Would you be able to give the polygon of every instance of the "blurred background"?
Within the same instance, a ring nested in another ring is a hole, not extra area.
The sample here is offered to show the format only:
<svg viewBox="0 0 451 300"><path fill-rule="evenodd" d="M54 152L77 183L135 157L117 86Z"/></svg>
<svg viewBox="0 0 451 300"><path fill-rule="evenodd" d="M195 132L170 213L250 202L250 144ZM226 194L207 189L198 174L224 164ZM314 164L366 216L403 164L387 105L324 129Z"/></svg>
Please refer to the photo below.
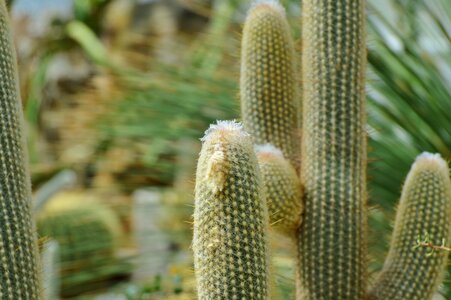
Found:
<svg viewBox="0 0 451 300"><path fill-rule="evenodd" d="M191 247L194 175L201 137L208 125L218 119L239 119L238 85L239 75L240 31L250 1L225 0L9 0L18 57L21 89L28 134L34 197L34 207L44 268L46 299L196 299ZM438 152L447 160L451 160L451 2L447 0L368 0L368 104L370 231L370 273L375 274L382 266L389 241L395 209L403 181L415 157L423 151ZM273 242L277 293L280 299L292 299L294 288L294 264L289 241L278 238ZM300 0L284 0L298 46L300 33ZM451 299L451 279L449 274L441 290L444 299Z"/></svg>

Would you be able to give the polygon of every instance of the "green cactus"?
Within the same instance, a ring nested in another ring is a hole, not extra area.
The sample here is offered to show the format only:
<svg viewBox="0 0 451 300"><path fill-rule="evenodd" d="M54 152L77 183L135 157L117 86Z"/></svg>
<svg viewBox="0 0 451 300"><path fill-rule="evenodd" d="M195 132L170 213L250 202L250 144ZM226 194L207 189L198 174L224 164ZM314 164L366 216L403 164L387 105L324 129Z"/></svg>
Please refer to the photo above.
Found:
<svg viewBox="0 0 451 300"><path fill-rule="evenodd" d="M301 200L300 202L302 191L297 174L295 170L288 160L286 160L280 150L271 145L259 145L255 149L260 170L262 175L265 194L268 208L270 225L278 231L290 235L297 229L301 221L301 215L303 208Z"/></svg>
<svg viewBox="0 0 451 300"><path fill-rule="evenodd" d="M298 254L300 267L299 286L299 299L363 299L367 279L366 235L367 219L366 196L366 157L365 116L365 27L364 0L304 0L302 4L303 15L302 24L302 66L303 98L302 151L301 179L304 190L305 214L303 223L298 234Z"/></svg>
<svg viewBox="0 0 451 300"><path fill-rule="evenodd" d="M261 201L263 194L262 180L258 168L257 161L250 136L243 130L239 124L231 122L220 122L208 130L203 140L203 145L198 164L195 201L193 246L195 267L198 286L198 294L200 299L268 299L268 281L267 240L268 214L265 201Z"/></svg>
<svg viewBox="0 0 451 300"><path fill-rule="evenodd" d="M431 299L443 277L447 260L447 254L425 247L413 247L421 237L428 236L428 241L433 245L440 245L451 238L450 224L451 220L451 183L449 177L447 164L440 156L424 153L418 157L407 177L403 189L393 234L391 247L383 269L376 281L370 290L368 299L374 300L391 299L396 300L409 299L414 300ZM423 277L427 274L427 280Z"/></svg>
<svg viewBox="0 0 451 300"><path fill-rule="evenodd" d="M0 0L0 55L1 59L0 70L1 77L0 84L0 133L0 167L1 171L0 184L0 299L41 299L40 291L39 274L37 262L37 248L36 237L31 215L31 197L30 180L27 167L27 156L23 128L23 118L19 92L15 52L13 46L8 13L5 2Z"/></svg>
<svg viewBox="0 0 451 300"><path fill-rule="evenodd" d="M282 150L284 156L290 160L297 169L299 165L299 150L298 135L300 106L296 84L297 79L294 47L289 26L286 20L284 8L274 1L262 1L252 8L244 24L242 44L242 58L240 88L242 118L245 129L251 134L256 144L271 144Z"/></svg>
<svg viewBox="0 0 451 300"><path fill-rule="evenodd" d="M116 263L115 252L121 232L119 221L111 210L95 201L88 201L83 194L73 193L63 193L63 194L49 202L39 214L37 222L38 232L42 238L49 238L56 241L59 245L61 280L61 291L64 296L70 296L96 287L96 283L107 279L124 272L123 268Z"/></svg>
<svg viewBox="0 0 451 300"><path fill-rule="evenodd" d="M273 144L256 150L258 166L254 161L246 134L240 130L239 139L229 131L214 126L205 139L198 166L194 225L195 233L193 244L199 299L234 299L233 296L242 296L247 299L258 299L252 294L243 294L249 290L247 282L255 279L255 272L239 273L241 286L234 281L235 294L223 292L231 287L230 267L240 266L244 260L241 252L243 236L249 236L249 222L262 221L261 214L252 212L257 205L268 206L269 222L282 225L282 232L296 238L297 250L297 300L332 300L431 299L436 292L445 268L447 254L444 250L451 237L451 185L446 164L438 155L424 154L417 159L406 181L395 225L391 249L381 274L374 280L369 278L367 268L367 233L365 101L365 78L366 60L364 0L302 0L302 130L299 124L300 102L297 97L294 52L289 30L282 7L275 0L255 1L244 26L242 49L241 98L243 125L257 144ZM250 191L247 197L238 199L252 203L231 214L238 195L235 191L251 181L253 188L241 188ZM427 233L431 243L417 243L418 238ZM254 241L260 249L267 248L265 236L259 241ZM256 192L259 179L263 187L262 193ZM299 130L302 134L298 142L295 135ZM268 270L266 262L259 270ZM253 237L260 235L260 231L254 231ZM252 270L259 267L252 263ZM283 153L276 154L279 147Z"/></svg>

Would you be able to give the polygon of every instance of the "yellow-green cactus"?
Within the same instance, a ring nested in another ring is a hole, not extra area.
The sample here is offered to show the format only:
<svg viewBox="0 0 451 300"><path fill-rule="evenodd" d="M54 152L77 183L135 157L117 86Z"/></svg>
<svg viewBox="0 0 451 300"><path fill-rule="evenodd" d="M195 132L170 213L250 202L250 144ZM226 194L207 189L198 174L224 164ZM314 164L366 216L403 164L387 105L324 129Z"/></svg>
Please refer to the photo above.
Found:
<svg viewBox="0 0 451 300"><path fill-rule="evenodd" d="M365 122L365 70L366 60L364 0L304 0L302 4L302 51L303 110L301 182L304 188L305 213L303 223L299 232L298 251L300 268L299 281L299 299L351 299L360 300L364 298L367 277L366 238L367 217L366 204L366 151Z"/></svg>
<svg viewBox="0 0 451 300"><path fill-rule="evenodd" d="M269 143L282 150L284 156L292 162L296 169L299 165L299 145L298 141L299 117L299 110L300 106L296 86L296 65L294 55L294 48L290 30L286 20L284 8L276 1L259 1L251 9L246 20L243 31L242 48L240 90L242 116L244 127L252 136L257 144L264 144Z"/></svg>
<svg viewBox="0 0 451 300"><path fill-rule="evenodd" d="M294 168L284 157L281 151L270 144L260 145L256 147L256 153L264 184L265 197L267 201L270 225L278 231L288 235L292 235L298 227L301 221L301 215L303 208L301 200L302 191L298 177Z"/></svg>
<svg viewBox="0 0 451 300"><path fill-rule="evenodd" d="M61 295L66 296L71 296L97 288L103 281L128 273L128 266L116 259L115 254L122 230L118 218L111 209L95 200L88 197L85 193L65 192L58 195L47 204L38 215L37 226L40 236L45 239L51 239L57 242L59 246L61 285Z"/></svg>
<svg viewBox="0 0 451 300"><path fill-rule="evenodd" d="M380 275L369 292L369 300L381 300L385 299L398 300L410 299L415 300L431 299L443 277L447 260L447 253L433 250L425 245L414 246L427 235L430 245L440 245L444 242L449 244L451 236L451 184L449 176L447 163L438 155L424 153L418 157L407 177L404 185L396 219L390 250L383 269Z"/></svg>
<svg viewBox="0 0 451 300"><path fill-rule="evenodd" d="M0 72L1 76L0 85L0 168L1 172L0 181L0 298L13 300L22 299L40 299L40 286L38 278L40 274L37 265L37 247L33 222L31 215L31 197L30 180L27 167L27 157L23 129L23 118L19 92L15 52L13 48L8 12L4 1L0 0Z"/></svg>
<svg viewBox="0 0 451 300"><path fill-rule="evenodd" d="M196 176L193 249L199 299L268 299L267 231L268 219L266 204L263 197L262 181L250 136L244 132L239 124L232 122L220 122L208 130L204 138Z"/></svg>

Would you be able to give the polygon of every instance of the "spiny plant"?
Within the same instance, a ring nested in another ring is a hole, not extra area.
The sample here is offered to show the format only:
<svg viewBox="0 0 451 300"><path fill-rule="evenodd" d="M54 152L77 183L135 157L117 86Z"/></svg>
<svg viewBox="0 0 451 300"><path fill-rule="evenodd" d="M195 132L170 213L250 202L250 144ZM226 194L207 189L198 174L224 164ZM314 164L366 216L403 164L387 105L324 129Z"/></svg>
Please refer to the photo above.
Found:
<svg viewBox="0 0 451 300"><path fill-rule="evenodd" d="M403 189L390 250L382 272L374 279L369 277L367 269L367 209L366 168L367 160L365 98L365 79L366 65L365 4L363 0L302 0L302 62L301 75L302 89L297 87L295 52L283 9L278 1L258 1L251 9L244 25L242 46L241 97L243 128L239 123L221 122L210 127L204 138L196 178L193 246L199 299L269 299L268 285L269 269L266 225L273 215L279 217L285 233L295 236L297 249L297 299L367 299L371 300L394 299L431 299L442 279L448 254L415 246L419 235L427 234L432 244L448 243L451 236L451 185L446 162L437 154L422 153L412 166ZM262 156L260 146L252 151L252 144L270 144L271 166Z"/></svg>
<svg viewBox="0 0 451 300"><path fill-rule="evenodd" d="M121 230L119 222L116 216L109 208L94 201L87 201L83 194L73 193L65 193L49 202L37 216L37 227L39 234L42 238L49 238L57 242L59 246L61 285L61 293L66 296L74 295L94 288L104 280L119 274L124 274L126 265L118 263L114 256Z"/></svg>
<svg viewBox="0 0 451 300"><path fill-rule="evenodd" d="M23 117L18 87L17 62L12 40L9 17L5 2L1 0L0 5L0 120L0 169L1 173L0 180L0 299L39 299L41 292L39 279L40 274L37 263L37 246L35 233L31 215L31 198L30 179L27 167L27 157L23 129Z"/></svg>

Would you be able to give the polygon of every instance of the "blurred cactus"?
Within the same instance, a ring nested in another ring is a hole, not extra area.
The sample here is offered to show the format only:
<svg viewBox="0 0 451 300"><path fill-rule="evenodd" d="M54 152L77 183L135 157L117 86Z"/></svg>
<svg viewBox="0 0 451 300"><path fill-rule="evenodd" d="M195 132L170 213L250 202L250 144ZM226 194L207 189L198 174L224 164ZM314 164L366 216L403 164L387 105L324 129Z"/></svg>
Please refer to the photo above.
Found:
<svg viewBox="0 0 451 300"><path fill-rule="evenodd" d="M2 174L0 178L0 299L40 299L39 273L37 265L37 245L31 213L31 197L30 180L27 165L27 157L23 129L23 118L19 92L15 50L13 48L8 12L5 2L0 0L0 54L1 60L0 69L1 73L0 88L0 130L1 134L0 141L0 166Z"/></svg>
<svg viewBox="0 0 451 300"><path fill-rule="evenodd" d="M250 222L260 218L260 213L255 214L247 204L237 206L234 201L248 201L253 204L268 205L270 215L292 210L296 202L305 207L303 215L297 212L297 222L291 232L297 236L298 262L297 299L373 299L432 299L444 272L447 253L431 253L420 247L415 247L418 235L428 233L434 243L449 243L451 224L449 219L451 202L450 191L451 187L446 163L437 155L426 154L419 157L406 181L397 218L390 252L383 271L367 294L369 278L367 268L367 233L365 103L364 93L366 62L364 1L303 0L302 57L302 87L303 97L302 156L300 156L294 133L299 130L298 102L294 85L296 81L291 43L282 8L275 0L256 1L249 14L244 27L242 50L241 98L244 126L257 143L269 143L280 148L290 161L272 159L270 167L262 158L262 151L257 148L258 166L248 166L254 161L253 154L246 152L250 138L240 130L240 143L229 127L215 126L207 132L199 162L197 176L193 247L196 261L195 265L200 299L228 299L241 294L229 294L229 290L242 292L242 282L248 282L255 272L237 273L235 269L243 272L242 243L248 240ZM296 190L296 200L285 196L293 193L297 177L288 170L298 167L300 161L300 180L303 191ZM251 182L264 184L263 193L255 193L255 188L238 188ZM270 293L245 295L245 299L267 299ZM266 238L252 241L260 248L266 248ZM283 176L286 183L275 183ZM280 221L293 222L290 216ZM244 198L238 192L249 191ZM266 271L266 263L259 268ZM234 276L242 279L237 282Z"/></svg>
<svg viewBox="0 0 451 300"><path fill-rule="evenodd" d="M50 238L58 242L60 249L62 295L72 295L93 288L103 280L107 280L116 275L125 273L123 269L118 263L115 257L115 253L122 230L117 216L108 208L94 201L89 201L81 194L76 194L65 193L49 202L45 208L39 213L37 223L40 236L46 238Z"/></svg>
<svg viewBox="0 0 451 300"><path fill-rule="evenodd" d="M53 240L49 240L44 243L42 250L41 257L43 280L43 300L55 300L59 299L60 289L60 265L59 246L57 242Z"/></svg>

